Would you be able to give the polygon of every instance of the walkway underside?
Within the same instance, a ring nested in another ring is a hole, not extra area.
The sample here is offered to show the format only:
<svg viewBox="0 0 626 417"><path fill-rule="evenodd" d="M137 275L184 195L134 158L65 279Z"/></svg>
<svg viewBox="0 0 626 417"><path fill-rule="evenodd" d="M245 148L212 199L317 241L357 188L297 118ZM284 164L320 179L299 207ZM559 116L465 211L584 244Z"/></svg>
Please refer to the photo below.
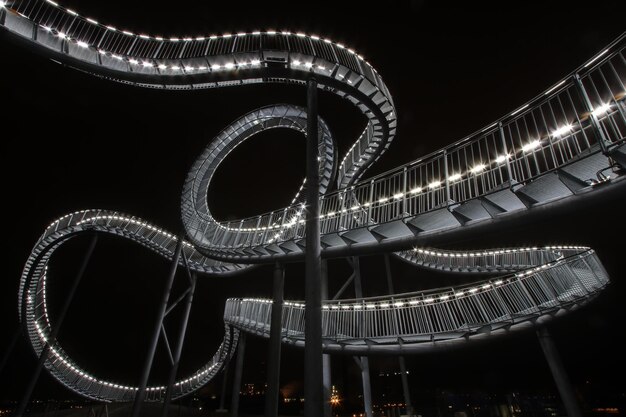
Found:
<svg viewBox="0 0 626 417"><path fill-rule="evenodd" d="M457 273L496 273L505 275L453 288L442 288L382 297L326 302L322 307L324 348L328 352L360 355L416 353L462 345L531 326L584 305L608 285L608 277L594 251L583 246L477 250L472 252L446 251L423 247L426 243L477 230L540 217L554 208L570 208L570 203L624 191L626 162L626 60L624 56L624 35L547 90L486 127L438 151L368 180L362 180L368 167L382 155L396 135L396 109L382 77L360 55L341 44L312 35L268 31L217 36L167 39L115 29L47 0L0 2L0 32L56 61L93 75L139 87L178 90L217 88L264 83L304 84L314 77L319 88L346 99L362 112L364 129L340 161L327 124L319 118L320 217L322 256L328 258L390 252L416 266ZM181 214L187 240L182 246L184 262L190 269L208 275L235 274L256 264L298 261L304 259L306 208L302 198L305 182L289 207L249 218L226 222L213 218L206 195L215 170L234 148L263 130L285 127L305 133L306 109L280 103L252 111L234 121L210 142L190 169L181 197ZM52 334L46 303L46 272L54 251L69 239L84 233L104 233L128 238L171 260L179 238L139 218L106 210L85 210L64 216L47 227L29 255L20 281L19 314L35 353L39 355L49 342L51 347L45 366L65 386L89 398L107 401L131 401L138 389L93 376L69 358ZM175 383L173 398L189 394L208 382L232 356L241 331L268 337L272 300L229 299L224 312L225 336L216 353L202 368ZM282 342L298 346L304 346L304 304L287 301L282 308ZM158 401L164 397L166 386L149 387L147 399Z"/></svg>

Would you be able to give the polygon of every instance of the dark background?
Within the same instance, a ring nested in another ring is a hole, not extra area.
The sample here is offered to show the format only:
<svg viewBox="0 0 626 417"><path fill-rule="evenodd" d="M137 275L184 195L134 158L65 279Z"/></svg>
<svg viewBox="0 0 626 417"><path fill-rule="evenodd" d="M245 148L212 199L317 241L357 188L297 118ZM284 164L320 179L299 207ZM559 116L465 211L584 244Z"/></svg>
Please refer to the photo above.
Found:
<svg viewBox="0 0 626 417"><path fill-rule="evenodd" d="M366 175L376 174L435 150L485 126L551 86L622 33L625 8L619 1L589 4L582 10L566 2L439 5L435 2L322 3L262 2L220 2L88 1L62 1L85 16L129 30L156 35L190 36L270 29L300 31L324 36L354 48L380 72L394 97L399 119L398 135L389 150ZM203 147L232 120L260 106L284 102L305 105L305 91L301 87L274 85L187 92L146 90L102 80L59 65L1 38L0 86L2 105L3 266L0 312L0 349L4 350L17 326L17 291L20 272L36 239L53 219L73 211L88 208L112 209L136 215L176 233L180 228L179 212L180 194L186 172ZM623 351L626 285L622 264L626 196L615 195L601 204L531 224L449 244L449 248L476 248L579 243L596 249L612 278L612 284L592 305L555 323L554 335L576 388L591 402L609 392L624 398L626 362ZM102 237L59 338L63 346L84 369L124 384L136 384L168 266L166 261L131 243L111 237ZM467 392L555 392L551 377L532 331L453 353L408 357L412 390L417 393L446 389ZM221 219L234 219L283 207L290 202L304 175L304 138L292 131L272 131L260 135L234 151L219 169L209 193L212 211ZM223 303L228 296L270 296L272 268L264 266L235 277L203 277L198 285L180 374L186 374L210 358L221 340ZM348 102L322 92L319 107L339 144L340 159L362 130L365 120ZM51 266L48 297L53 321L86 246L86 238L76 238L59 250ZM0 400L19 399L35 361L27 341L20 342L0 380ZM397 292L458 283L458 277L418 270L392 259ZM267 341L250 337L243 382L264 382ZM353 359L341 356L333 361L333 381L346 397L361 394ZM382 256L362 258L365 295L385 294ZM302 378L303 351L284 346L282 384L297 387ZM303 264L287 265L286 298L303 299ZM35 392L35 398L76 398L45 374ZM350 272L345 260L330 261L331 292L339 288ZM380 357L372 360L372 375L396 370L396 360ZM166 375L164 350L158 351L154 381L163 381ZM381 398L384 383L373 377L374 398ZM219 391L219 384L210 383L203 394Z"/></svg>

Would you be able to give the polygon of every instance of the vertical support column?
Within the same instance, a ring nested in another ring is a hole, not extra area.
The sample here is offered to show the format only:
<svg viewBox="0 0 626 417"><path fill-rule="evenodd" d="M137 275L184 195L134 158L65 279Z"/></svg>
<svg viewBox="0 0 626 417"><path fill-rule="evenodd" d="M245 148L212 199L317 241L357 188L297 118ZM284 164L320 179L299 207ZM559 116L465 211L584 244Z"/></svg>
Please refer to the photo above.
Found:
<svg viewBox="0 0 626 417"><path fill-rule="evenodd" d="M151 340L146 357L142 373L137 392L136 392L132 410L131 417L139 417L140 412L145 398L148 379L150 374L152 364L161 330L162 325L166 310L181 254L182 248L183 236L179 235L173 257L169 275L167 279L162 298L157 315L157 318Z"/></svg>
<svg viewBox="0 0 626 417"><path fill-rule="evenodd" d="M267 380L268 387L266 392L265 403L265 417L274 417L278 416L281 354L282 324L283 294L284 296L284 266L280 263L276 263L274 268L273 285L273 301L271 313L271 321L269 347L268 357Z"/></svg>
<svg viewBox="0 0 626 417"><path fill-rule="evenodd" d="M40 353L38 361L28 386L18 406L15 417L23 417L38 379L48 357L51 345L55 344L57 338L70 305L74 297L79 284L83 276L96 245L98 239L98 235L94 233L82 263L69 291L68 292L61 310L55 325L52 330L45 345Z"/></svg>
<svg viewBox="0 0 626 417"><path fill-rule="evenodd" d="M566 410L568 417L582 417L582 413L575 397L573 388L562 363L557 349L551 335L546 326L542 326L537 329L537 335L542 349L549 366L558 390Z"/></svg>
<svg viewBox="0 0 626 417"><path fill-rule="evenodd" d="M410 396L406 366L404 356L399 356L398 360L399 362L399 366L401 375L401 379L403 391L403 395L405 400L405 405L406 411L408 416L414 416L414 412Z"/></svg>
<svg viewBox="0 0 626 417"><path fill-rule="evenodd" d="M363 390L364 409L367 417L373 417L370 377L369 366L369 360L367 356L362 356L359 361L361 370ZM354 280L355 296L358 300L363 298L362 285L360 271L360 263L358 257L353 257ZM358 325L362 327L365 325L362 319Z"/></svg>
<svg viewBox="0 0 626 417"><path fill-rule="evenodd" d="M225 401L227 393L227 385L230 366L229 368L228 363L224 369L224 373L222 381L222 387L220 397L219 408L215 411L219 413L224 413L228 410L225 409Z"/></svg>
<svg viewBox="0 0 626 417"><path fill-rule="evenodd" d="M607 147L610 143L607 139L596 115L593 113L594 109L580 77L577 73L573 75L574 82L580 94L587 111L589 112L589 118L592 126L598 137L599 144L604 154L608 153Z"/></svg>
<svg viewBox="0 0 626 417"><path fill-rule="evenodd" d="M367 356L361 356L360 359L361 374L362 378L363 392L363 396L364 408L366 417L373 417L372 401L371 392L370 374L369 367L369 360Z"/></svg>
<svg viewBox="0 0 626 417"><path fill-rule="evenodd" d="M237 352L237 357L233 382L230 413L230 417L238 417L239 403L241 385L244 359L245 351L246 337L245 333L241 332L240 331Z"/></svg>
<svg viewBox="0 0 626 417"><path fill-rule="evenodd" d="M407 374L404 356L399 356L398 358L400 371L401 375L401 379L406 411L408 416L413 416L414 412L411 400ZM384 257L386 273L387 280L388 290L390 294L395 294L391 272L390 266L389 255L385 253ZM399 343L402 343L399 338Z"/></svg>
<svg viewBox="0 0 626 417"><path fill-rule="evenodd" d="M318 155L318 122L317 99L317 81L312 78L308 80L307 109L307 118L306 207L305 294L305 370L304 380L305 402L304 413L305 417L318 417L323 415L323 375L321 309L321 288L320 284L321 260L319 209L319 178Z"/></svg>
<svg viewBox="0 0 626 417"><path fill-rule="evenodd" d="M191 278L190 285L186 299L185 309L183 314L183 318L175 351L173 357L174 361L171 368L163 406L162 411L162 417L167 417L172 396L172 392L180 362L185 336L193 300L197 278L195 273L191 273Z"/></svg>
<svg viewBox="0 0 626 417"><path fill-rule="evenodd" d="M323 384L324 390L323 394L324 408L324 417L331 417L332 413L331 394L332 396L331 367L331 358L330 354L323 354ZM329 297L328 292L328 265L326 260L322 260L321 269L321 290L322 300L328 300Z"/></svg>
<svg viewBox="0 0 626 417"><path fill-rule="evenodd" d="M15 347L16 344L20 337L22 333L21 325L18 326L12 337L10 342L0 362L0 376L4 368Z"/></svg>

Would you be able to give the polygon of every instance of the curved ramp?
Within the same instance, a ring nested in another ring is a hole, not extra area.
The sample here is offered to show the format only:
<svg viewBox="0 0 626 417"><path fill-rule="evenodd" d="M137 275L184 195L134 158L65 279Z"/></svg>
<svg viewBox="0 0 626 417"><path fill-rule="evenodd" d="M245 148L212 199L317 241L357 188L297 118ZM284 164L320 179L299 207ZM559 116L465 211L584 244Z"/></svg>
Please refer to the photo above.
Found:
<svg viewBox="0 0 626 417"><path fill-rule="evenodd" d="M535 252L539 259L544 252L561 253L557 257L515 274L459 286L381 297L325 302L322 307L322 325L325 353L344 353L358 355L415 353L464 345L470 342L528 327L537 322L543 322L585 304L608 284L609 278L593 250L587 248L555 247ZM272 301L259 299L228 299L223 321L243 331L269 338ZM304 302L285 302L283 308L282 341L299 347L304 345Z"/></svg>

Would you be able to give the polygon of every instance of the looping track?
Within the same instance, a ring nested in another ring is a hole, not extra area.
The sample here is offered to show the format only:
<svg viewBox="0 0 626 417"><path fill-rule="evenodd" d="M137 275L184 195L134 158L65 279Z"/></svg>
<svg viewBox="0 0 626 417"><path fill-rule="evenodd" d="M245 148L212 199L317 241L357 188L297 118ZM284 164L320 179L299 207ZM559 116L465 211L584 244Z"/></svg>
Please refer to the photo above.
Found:
<svg viewBox="0 0 626 417"><path fill-rule="evenodd" d="M369 166L381 156L396 134L396 113L390 93L379 74L356 52L329 40L303 34L268 32L177 39L135 34L98 23L48 1L16 1L0 9L0 26L12 37L69 66L97 76L141 87L177 90L216 88L259 83L302 83L314 76L320 88L353 102L368 121L363 132L340 162L327 126L320 120L321 221L323 256L334 257L391 251L416 266L462 273L482 272L515 274L462 286L384 297L328 302L323 307L325 350L358 354L418 352L454 346L534 324L585 304L607 285L609 279L593 250L583 247L558 247L484 250L467 253L413 247L437 236L447 236L483 224L498 224L573 198L596 193L596 188L623 188L626 129L624 35L560 82L494 123L441 150L369 180L358 182ZM236 145L267 128L289 128L304 131L306 111L290 105L275 105L253 111L228 126L210 143L191 169L182 194L182 218L189 241L182 246L193 270L211 275L240 272L252 264L302 260L305 248L303 206L298 194L289 208L234 222L218 222L211 216L205 192L218 165ZM19 296L20 316L36 354L52 343L46 367L62 384L87 397L107 401L132 400L135 388L93 377L71 360L56 341L49 341L51 326L46 308L46 268L56 248L79 233L107 233L130 239L171 260L178 238L140 219L111 211L89 210L71 214L52 223L36 243L21 276ZM228 299L224 317L226 328L224 340L212 359L192 375L176 382L174 397L186 395L210 380L231 357L240 331L269 336L270 300ZM283 342L300 346L304 343L304 305L298 302L287 302L283 312ZM149 400L162 399L165 387L149 387ZM337 191L326 192L335 183Z"/></svg>

